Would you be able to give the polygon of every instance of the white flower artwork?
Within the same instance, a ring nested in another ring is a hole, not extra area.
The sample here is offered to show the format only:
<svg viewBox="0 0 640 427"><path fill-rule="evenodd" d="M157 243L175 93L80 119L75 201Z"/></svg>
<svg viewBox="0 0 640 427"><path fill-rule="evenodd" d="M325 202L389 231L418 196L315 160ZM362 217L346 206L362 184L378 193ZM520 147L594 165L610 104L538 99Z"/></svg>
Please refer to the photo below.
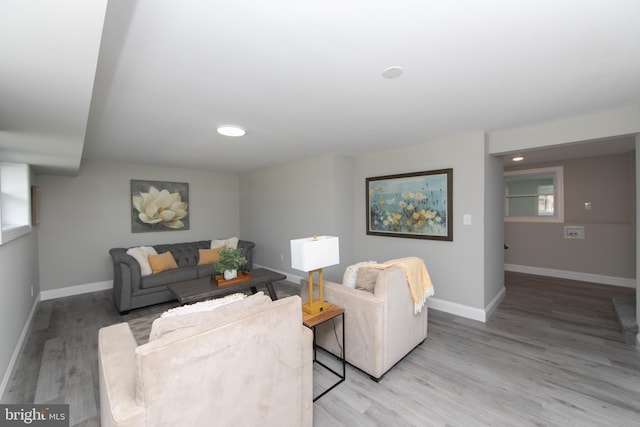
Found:
<svg viewBox="0 0 640 427"><path fill-rule="evenodd" d="M151 181L131 180L131 201L132 205L131 214L132 232L140 232L184 230L189 230L188 207L188 184L171 182Z"/></svg>

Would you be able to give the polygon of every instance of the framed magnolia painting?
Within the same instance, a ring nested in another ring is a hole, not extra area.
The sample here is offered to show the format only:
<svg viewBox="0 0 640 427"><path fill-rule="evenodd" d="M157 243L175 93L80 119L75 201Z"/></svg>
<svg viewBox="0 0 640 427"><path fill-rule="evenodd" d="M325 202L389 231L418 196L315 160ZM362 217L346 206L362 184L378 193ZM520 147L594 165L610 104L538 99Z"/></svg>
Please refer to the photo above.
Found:
<svg viewBox="0 0 640 427"><path fill-rule="evenodd" d="M437 170L366 178L367 204L367 234L371 235L452 241L453 237L452 213L453 175L453 169Z"/></svg>
<svg viewBox="0 0 640 427"><path fill-rule="evenodd" d="M157 181L131 180L131 228L133 233L143 232L189 230L188 204L189 198L188 183L184 183Z"/></svg>

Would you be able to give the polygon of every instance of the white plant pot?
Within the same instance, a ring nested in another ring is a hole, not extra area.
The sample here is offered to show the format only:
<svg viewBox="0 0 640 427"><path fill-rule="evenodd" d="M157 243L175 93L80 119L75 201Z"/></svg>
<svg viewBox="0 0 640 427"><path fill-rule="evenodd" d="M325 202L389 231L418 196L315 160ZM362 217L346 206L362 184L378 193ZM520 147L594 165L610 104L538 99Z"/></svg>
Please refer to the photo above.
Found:
<svg viewBox="0 0 640 427"><path fill-rule="evenodd" d="M224 274L224 278L225 280L229 280L233 279L237 277L237 270L233 269L235 270L225 270L223 274Z"/></svg>

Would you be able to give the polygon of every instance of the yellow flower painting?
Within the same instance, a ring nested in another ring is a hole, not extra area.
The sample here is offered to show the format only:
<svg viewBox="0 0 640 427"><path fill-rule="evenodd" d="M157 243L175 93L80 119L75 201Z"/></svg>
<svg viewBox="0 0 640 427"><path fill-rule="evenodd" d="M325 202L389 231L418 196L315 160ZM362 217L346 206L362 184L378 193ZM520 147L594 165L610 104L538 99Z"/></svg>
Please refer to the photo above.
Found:
<svg viewBox="0 0 640 427"><path fill-rule="evenodd" d="M452 214L452 189L453 169L444 169L442 170L367 178L367 234L400 237L418 238L453 241Z"/></svg>

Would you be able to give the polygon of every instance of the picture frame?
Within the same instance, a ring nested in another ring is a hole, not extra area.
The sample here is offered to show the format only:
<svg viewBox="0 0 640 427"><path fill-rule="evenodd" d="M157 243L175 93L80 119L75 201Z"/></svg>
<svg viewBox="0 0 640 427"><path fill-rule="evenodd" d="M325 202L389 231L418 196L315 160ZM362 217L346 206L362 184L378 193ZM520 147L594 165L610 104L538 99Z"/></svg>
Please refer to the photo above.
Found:
<svg viewBox="0 0 640 427"><path fill-rule="evenodd" d="M382 176L366 178L366 234L381 236L449 241L453 241L453 168Z"/></svg>
<svg viewBox="0 0 640 427"><path fill-rule="evenodd" d="M132 180L130 185L131 189L130 201L131 205L131 229L133 233L189 230L190 225L188 208L189 204L189 187L188 183L143 180Z"/></svg>

